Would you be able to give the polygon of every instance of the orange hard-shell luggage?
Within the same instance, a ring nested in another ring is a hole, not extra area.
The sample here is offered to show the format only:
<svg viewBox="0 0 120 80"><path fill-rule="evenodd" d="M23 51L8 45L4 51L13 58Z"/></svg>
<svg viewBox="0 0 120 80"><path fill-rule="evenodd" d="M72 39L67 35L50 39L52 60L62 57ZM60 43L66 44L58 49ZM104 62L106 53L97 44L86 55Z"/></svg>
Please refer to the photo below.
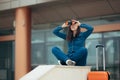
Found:
<svg viewBox="0 0 120 80"><path fill-rule="evenodd" d="M105 50L103 45L99 44L97 45L96 46L96 71L92 71L88 73L88 80L110 80L110 75L108 71L105 71ZM101 47L103 48L103 71L99 71L98 66L98 48Z"/></svg>

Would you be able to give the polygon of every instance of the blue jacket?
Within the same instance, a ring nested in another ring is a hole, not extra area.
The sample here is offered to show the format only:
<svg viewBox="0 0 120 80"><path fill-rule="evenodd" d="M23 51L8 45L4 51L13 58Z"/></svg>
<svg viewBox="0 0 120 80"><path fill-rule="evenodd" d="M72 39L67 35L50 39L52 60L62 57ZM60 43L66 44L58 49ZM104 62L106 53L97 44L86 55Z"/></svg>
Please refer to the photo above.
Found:
<svg viewBox="0 0 120 80"><path fill-rule="evenodd" d="M68 53L72 53L70 52L75 51L81 48L82 47L84 47L85 41L90 34L92 33L93 29L93 27L89 25L85 24L82 24L78 27L84 28L87 30L84 32L80 32L80 34L75 38L71 41L68 41ZM66 36L68 35L64 34L66 33L60 32L63 28L61 26L57 26L53 31L54 34L59 37L65 40L66 40Z"/></svg>

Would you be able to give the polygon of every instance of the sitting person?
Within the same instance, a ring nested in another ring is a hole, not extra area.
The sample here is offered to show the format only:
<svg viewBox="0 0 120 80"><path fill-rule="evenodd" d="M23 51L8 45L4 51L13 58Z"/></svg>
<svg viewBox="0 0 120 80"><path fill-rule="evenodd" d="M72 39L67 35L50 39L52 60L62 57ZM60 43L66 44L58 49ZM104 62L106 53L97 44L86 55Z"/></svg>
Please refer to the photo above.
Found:
<svg viewBox="0 0 120 80"><path fill-rule="evenodd" d="M52 50L52 52L57 59L59 60L62 65L67 65L74 66L72 65L79 66L84 66L86 65L87 55L88 53L86 48L84 47L85 41L89 35L93 32L93 27L89 25L80 23L79 21L73 19L70 21L68 21L62 24L64 25L60 26L57 26L53 31L54 34L59 37L65 40L67 40L68 46L68 50L66 55L62 50L57 47L53 47ZM66 34L62 32L59 32L63 29L67 27L68 29L68 34ZM81 32L81 28L85 28L87 30L83 32Z"/></svg>

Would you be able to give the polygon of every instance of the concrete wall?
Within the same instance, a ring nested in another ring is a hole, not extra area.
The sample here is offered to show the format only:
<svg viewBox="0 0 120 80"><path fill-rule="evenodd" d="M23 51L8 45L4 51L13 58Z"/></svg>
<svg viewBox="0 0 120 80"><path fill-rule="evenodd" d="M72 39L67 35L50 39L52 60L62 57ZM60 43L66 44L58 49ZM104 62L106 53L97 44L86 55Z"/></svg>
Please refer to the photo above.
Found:
<svg viewBox="0 0 120 80"><path fill-rule="evenodd" d="M49 2L55 1L57 0L0 0L0 11L5 10L16 8L25 6L36 5L37 4Z"/></svg>
<svg viewBox="0 0 120 80"><path fill-rule="evenodd" d="M91 71L91 67L89 66L70 66L56 65L41 65L37 67L33 70L18 80L87 80L87 74Z"/></svg>

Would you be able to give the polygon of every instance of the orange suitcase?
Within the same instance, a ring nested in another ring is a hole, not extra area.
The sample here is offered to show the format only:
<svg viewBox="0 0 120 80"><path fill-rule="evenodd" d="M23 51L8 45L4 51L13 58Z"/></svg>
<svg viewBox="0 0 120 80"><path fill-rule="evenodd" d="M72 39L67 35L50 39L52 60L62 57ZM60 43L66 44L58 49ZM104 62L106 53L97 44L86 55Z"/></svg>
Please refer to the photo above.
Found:
<svg viewBox="0 0 120 80"><path fill-rule="evenodd" d="M96 69L97 71L92 71L88 73L88 80L110 80L110 75L108 71L105 71L105 50L103 45L99 44L100 45L96 45ZM103 71L98 71L98 51L98 47L102 47L103 49Z"/></svg>

